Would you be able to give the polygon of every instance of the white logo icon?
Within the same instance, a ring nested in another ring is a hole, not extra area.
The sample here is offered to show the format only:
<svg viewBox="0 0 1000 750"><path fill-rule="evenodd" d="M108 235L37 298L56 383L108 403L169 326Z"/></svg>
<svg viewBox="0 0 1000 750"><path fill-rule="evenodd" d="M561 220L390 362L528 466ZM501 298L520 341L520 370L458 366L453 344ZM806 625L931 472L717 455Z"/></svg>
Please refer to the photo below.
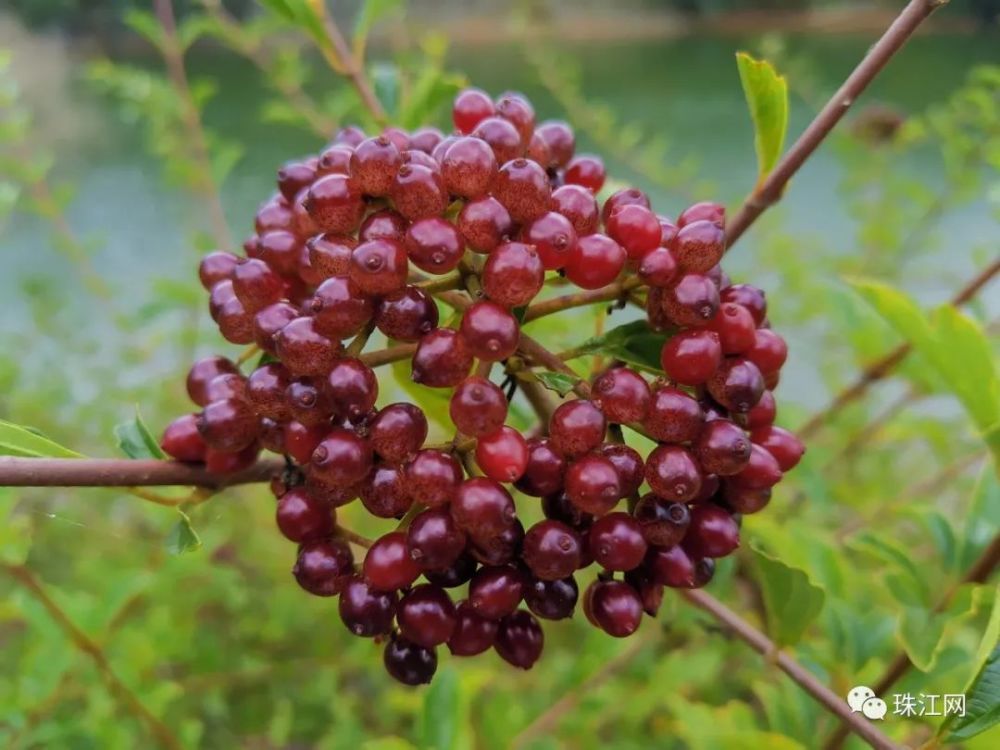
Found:
<svg viewBox="0 0 1000 750"><path fill-rule="evenodd" d="M887 712L887 704L882 699L878 698L871 688L861 685L853 688L847 695L847 700L852 712L860 712L870 720L883 720Z"/></svg>
<svg viewBox="0 0 1000 750"><path fill-rule="evenodd" d="M869 720L883 720L887 712L887 704L881 699L877 697L870 697L862 704L862 712Z"/></svg>
<svg viewBox="0 0 1000 750"><path fill-rule="evenodd" d="M847 694L847 701L853 712L863 712L863 707L866 701L877 696L871 688L864 686L856 686Z"/></svg>

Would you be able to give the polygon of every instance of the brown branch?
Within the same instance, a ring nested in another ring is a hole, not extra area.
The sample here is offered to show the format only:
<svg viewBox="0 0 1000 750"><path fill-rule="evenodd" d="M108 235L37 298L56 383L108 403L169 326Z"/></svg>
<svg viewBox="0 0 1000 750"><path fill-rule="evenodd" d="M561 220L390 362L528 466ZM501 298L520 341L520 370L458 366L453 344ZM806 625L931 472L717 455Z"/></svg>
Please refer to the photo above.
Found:
<svg viewBox="0 0 1000 750"><path fill-rule="evenodd" d="M245 470L227 475L210 474L203 465L159 460L71 458L31 458L2 456L0 460L0 486L112 487L191 485L215 489L235 485L268 481L283 470L285 464L280 460L262 460Z"/></svg>
<svg viewBox="0 0 1000 750"><path fill-rule="evenodd" d="M529 306L525 312L523 322L528 323L542 317L568 309L592 304L620 299L630 291L643 285L641 280L636 276L595 290L587 291L552 298Z"/></svg>
<svg viewBox="0 0 1000 750"><path fill-rule="evenodd" d="M787 152L768 176L749 196L727 227L727 248L731 247L767 208L779 201L788 182L816 150L874 78L907 41L925 19L939 7L946 4L949 0L911 0L903 10Z"/></svg>
<svg viewBox="0 0 1000 750"><path fill-rule="evenodd" d="M355 58L348 44L335 20L327 11L324 3L318 3L322 23L325 32L336 56L344 67L344 72L357 92L364 105L378 125L385 126L388 121L386 113L374 92L360 61Z"/></svg>
<svg viewBox="0 0 1000 750"><path fill-rule="evenodd" d="M588 676L577 686L571 689L551 705L509 741L512 749L526 746L535 739L546 734L553 729L561 718L577 707L581 700L593 692L620 671L646 647L651 641L650 633L659 632L648 629L631 639L632 643L606 662L592 674Z"/></svg>
<svg viewBox="0 0 1000 750"><path fill-rule="evenodd" d="M360 358L364 363L373 368L412 357L417 348L417 344L400 344L363 355Z"/></svg>
<svg viewBox="0 0 1000 750"><path fill-rule="evenodd" d="M960 587L967 584L986 582L1000 563L1000 534L997 534L959 581L949 589L934 607L933 612L941 612L946 608ZM906 651L901 651L892 661L873 688L876 695L886 695L891 687L905 675L913 665ZM842 724L824 745L824 750L834 750L842 745L848 731Z"/></svg>
<svg viewBox="0 0 1000 750"><path fill-rule="evenodd" d="M181 114L187 131L194 157L200 172L201 191L207 202L215 240L221 249L233 248L233 243L216 183L213 175L210 154L199 112L190 88L185 68L183 50L178 39L172 0L154 0L155 11L164 33L163 45L160 50L166 64L171 82L181 101Z"/></svg>
<svg viewBox="0 0 1000 750"><path fill-rule="evenodd" d="M182 745L167 726L147 708L129 687L117 675L99 644L78 627L49 595L31 570L21 565L4 564L3 569L16 580L39 602L77 648L91 658L113 695L133 714L145 724L161 746L173 750L181 750Z"/></svg>
<svg viewBox="0 0 1000 750"><path fill-rule="evenodd" d="M335 121L327 116L297 82L284 75L273 75L271 58L265 53L261 42L246 35L239 23L225 8L219 0L201 0L202 5L226 33L226 39L231 41L231 46L251 62L262 72L270 77L270 81L287 100L294 105L294 109L301 115L315 134L325 139L331 136L336 126Z"/></svg>
<svg viewBox="0 0 1000 750"><path fill-rule="evenodd" d="M912 349L910 343L903 343L882 357L868 365L854 382L836 395L829 405L809 419L797 432L803 440L807 440L816 434L833 415L865 394L870 386L883 379L908 356ZM1000 272L1000 256L963 286L949 302L954 306L960 306L969 301Z"/></svg>
<svg viewBox="0 0 1000 750"><path fill-rule="evenodd" d="M897 745L860 714L853 713L844 699L833 692L793 658L780 650L774 642L712 596L702 591L693 590L680 592L684 599L690 604L708 613L756 651L775 664L828 711L839 717L847 727L877 750L899 750Z"/></svg>

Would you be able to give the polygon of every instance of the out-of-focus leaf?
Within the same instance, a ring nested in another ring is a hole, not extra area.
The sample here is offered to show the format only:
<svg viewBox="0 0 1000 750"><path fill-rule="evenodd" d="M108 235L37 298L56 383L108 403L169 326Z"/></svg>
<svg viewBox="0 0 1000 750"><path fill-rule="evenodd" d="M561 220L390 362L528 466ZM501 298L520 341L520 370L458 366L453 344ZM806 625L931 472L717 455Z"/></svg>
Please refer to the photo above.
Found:
<svg viewBox="0 0 1000 750"><path fill-rule="evenodd" d="M170 554L177 555L199 549L202 543L199 536L193 527L189 515L178 509L179 518L168 533L165 542L165 547Z"/></svg>
<svg viewBox="0 0 1000 750"><path fill-rule="evenodd" d="M736 57L741 82L750 112L755 132L754 138L759 170L758 184L764 180L774 167L781 155L788 124L788 92L786 79L778 73L769 61L755 59L745 52L739 52Z"/></svg>
<svg viewBox="0 0 1000 750"><path fill-rule="evenodd" d="M939 734L947 733L946 742L958 742L978 735L1000 722L1000 642L1000 588L999 586L988 624L973 661L973 676L963 691L966 695L966 716L951 715L939 728Z"/></svg>
<svg viewBox="0 0 1000 750"><path fill-rule="evenodd" d="M0 455L31 457L68 457L73 458L80 457L83 455L51 440L28 427L11 423L0 419Z"/></svg>
<svg viewBox="0 0 1000 750"><path fill-rule="evenodd" d="M637 320L616 327L599 336L587 340L574 351L581 355L593 355L597 354L620 360L636 368L656 374L662 374L660 355L663 346L670 334L652 331L646 320Z"/></svg>
<svg viewBox="0 0 1000 750"><path fill-rule="evenodd" d="M796 643L819 614L825 602L825 591L812 583L804 571L790 566L759 549L751 548L756 578L761 588L766 614L768 633L777 644L784 646Z"/></svg>
<svg viewBox="0 0 1000 750"><path fill-rule="evenodd" d="M396 66L389 64L378 64L373 66L371 71L372 83L375 95L390 118L394 118L399 106L400 86L400 73Z"/></svg>
<svg viewBox="0 0 1000 750"><path fill-rule="evenodd" d="M456 747L456 741L458 737L457 724L461 698L459 693L457 676L453 668L447 667L436 674L430 688L426 691L420 722L420 747L429 750L451 750Z"/></svg>
<svg viewBox="0 0 1000 750"><path fill-rule="evenodd" d="M324 29L322 20L316 8L316 3L309 0L260 0L261 4L279 16L306 33L323 49L330 49L330 44Z"/></svg>
<svg viewBox="0 0 1000 750"><path fill-rule="evenodd" d="M154 47L161 49L163 44L163 30L161 25L157 18L150 12L137 9L130 9L125 13L124 20L127 26L140 35L146 38Z"/></svg>
<svg viewBox="0 0 1000 750"><path fill-rule="evenodd" d="M403 0L364 0L355 20L353 36L353 54L356 61L364 61L368 37L374 25L405 7Z"/></svg>
<svg viewBox="0 0 1000 750"><path fill-rule="evenodd" d="M996 460L1000 463L1000 378L997 373L996 359L985 333L975 321L952 306L945 305L925 315L909 297L892 287L875 281L855 280L853 286L914 348L927 364L936 369L949 389L960 401L981 432Z"/></svg>
<svg viewBox="0 0 1000 750"><path fill-rule="evenodd" d="M0 561L7 564L16 565L23 564L26 560L31 547L32 537L32 526L27 515L20 513L15 513L15 498L12 488L0 488Z"/></svg>
<svg viewBox="0 0 1000 750"><path fill-rule="evenodd" d="M560 396L564 396L571 391L581 378L565 373L546 371L536 371L533 374L544 387L550 390L557 392Z"/></svg>
<svg viewBox="0 0 1000 750"><path fill-rule="evenodd" d="M115 438L119 449L129 457L135 459L165 459L166 455L163 451L143 420L137 404L135 414L132 419L117 425L114 429Z"/></svg>

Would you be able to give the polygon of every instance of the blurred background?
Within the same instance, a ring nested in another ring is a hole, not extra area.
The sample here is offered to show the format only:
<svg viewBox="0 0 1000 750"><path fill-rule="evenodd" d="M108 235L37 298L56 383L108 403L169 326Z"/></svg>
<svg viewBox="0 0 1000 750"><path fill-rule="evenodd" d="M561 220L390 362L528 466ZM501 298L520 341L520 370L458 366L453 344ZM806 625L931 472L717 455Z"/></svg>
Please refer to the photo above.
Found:
<svg viewBox="0 0 1000 750"><path fill-rule="evenodd" d="M835 722L779 673L668 593L661 615L627 642L613 641L578 619L546 624L546 654L531 673L514 672L492 654L465 662L445 656L430 690L402 689L383 674L378 647L347 635L331 602L303 595L288 574L295 551L274 529L272 498L263 487L231 490L192 511L190 523L200 542L178 543L178 513L115 490L0 490L0 555L7 565L26 564L75 635L28 585L0 571L0 743L17 748L129 748L168 744L212 748L676 748L819 747ZM168 40L144 0L4 0L0 19L0 418L32 427L87 456L115 456L114 426L140 411L154 433L185 409L184 372L200 354L239 354L212 327L195 267L203 252L244 238L283 161L319 150L339 125L366 118L354 94L277 2L190 0L174 3L179 32ZM361 46L379 97L405 126L449 126L449 102L460 85L526 92L541 118L565 118L576 126L579 151L601 153L614 179L647 190L657 211L673 215L696 200L720 200L735 209L757 179L753 134L733 55L741 49L768 59L789 79L791 143L899 11L901 1L743 0L455 2L371 0L329 4L333 15ZM869 277L903 290L926 309L942 303L998 255L1000 200L1000 0L952 0L902 50L768 213L726 258L731 277L768 289L772 324L790 341L778 423L799 427L900 339L844 280ZM913 357L808 438L809 453L763 514L747 519L743 538L803 573L823 604L787 646L834 691L875 682L900 650L916 665L893 691L960 692L995 597L995 583L954 587L1000 527L1000 490L981 437L942 379ZM773 636L780 628L756 557L741 553L722 564L710 591ZM994 283L965 308L995 344L1000 298ZM887 717L885 731L914 746L930 737L941 719ZM551 336L591 329L596 311L582 310L538 330ZM343 516L362 533L380 530L352 507ZM997 734L986 732L965 746L997 747ZM192 141L192 117L204 136Z"/></svg>

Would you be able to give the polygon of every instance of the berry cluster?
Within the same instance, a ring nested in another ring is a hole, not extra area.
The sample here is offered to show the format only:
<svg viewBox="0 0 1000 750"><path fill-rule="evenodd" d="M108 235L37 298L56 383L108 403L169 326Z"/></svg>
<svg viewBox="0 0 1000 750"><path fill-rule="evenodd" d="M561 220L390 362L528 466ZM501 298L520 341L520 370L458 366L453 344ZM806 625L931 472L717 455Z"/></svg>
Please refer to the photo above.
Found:
<svg viewBox="0 0 1000 750"><path fill-rule="evenodd" d="M204 462L213 473L247 468L262 448L287 456L290 469L275 483L277 528L299 548L293 576L312 595L339 596L339 616L353 634L383 640L385 669L404 684L427 683L435 672L439 645L462 657L492 649L516 667L531 668L543 650L540 620L570 617L579 600L576 572L596 563L602 571L583 593L582 608L591 623L615 637L629 636L660 604L664 587L703 587L712 577L716 561L738 547L741 516L766 506L773 487L801 458L802 444L775 424L774 389L787 353L783 339L768 328L764 292L746 285L732 285L718 266L724 251L724 211L718 204L696 203L672 221L654 213L640 190L617 191L598 207L606 170L598 157L574 154L574 132L563 122L536 123L531 103L516 93L493 99L471 88L453 102L454 135L427 128L408 133L393 128L368 139L356 128L343 129L319 156L285 165L278 173L278 192L259 208L245 257L213 251L198 269L213 318L227 341L258 346L265 356L249 376L221 356L203 359L190 368L186 389L200 411L176 419L164 432L162 448L179 461ZM550 280L562 277L588 291L635 273L646 287L649 326L666 334L661 356L664 376L651 383L639 372L614 362L528 437L507 424L508 396L489 377L490 365L513 358L537 366L522 349L518 309L530 303ZM362 349L375 328L391 341L412 343L412 380L427 387L448 388L456 438L443 448L426 446L428 423L421 409L407 402L376 407L380 384ZM403 521L373 543L358 566L334 509L358 498L372 516ZM441 326L430 277L456 272L461 320L455 327ZM511 491L540 500L544 520L524 529ZM625 443L619 425L626 425L657 442L645 458ZM451 592L468 585L456 604Z"/></svg>

